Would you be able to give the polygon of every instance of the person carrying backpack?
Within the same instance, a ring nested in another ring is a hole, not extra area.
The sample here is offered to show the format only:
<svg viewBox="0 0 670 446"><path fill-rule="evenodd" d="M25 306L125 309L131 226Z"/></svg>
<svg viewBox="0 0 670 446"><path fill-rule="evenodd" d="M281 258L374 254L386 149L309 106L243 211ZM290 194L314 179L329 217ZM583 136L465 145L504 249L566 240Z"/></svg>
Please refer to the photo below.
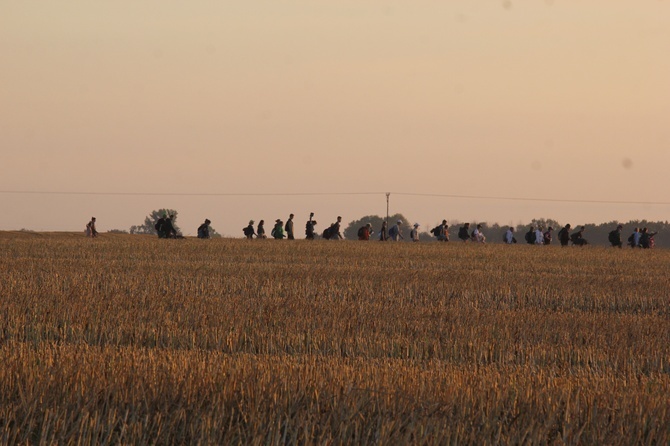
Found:
<svg viewBox="0 0 670 446"><path fill-rule="evenodd" d="M567 224L559 231L558 235L560 243L562 247L568 246L568 244L570 240L570 236L569 232L571 228L571 224Z"/></svg>
<svg viewBox="0 0 670 446"><path fill-rule="evenodd" d="M98 232L95 225L96 223L96 218L92 217L89 223L87 223L85 232L87 237L95 238L98 234Z"/></svg>
<svg viewBox="0 0 670 446"><path fill-rule="evenodd" d="M276 219L276 223L271 232L271 235L274 239L281 240L285 237L283 223L280 219Z"/></svg>
<svg viewBox="0 0 670 446"><path fill-rule="evenodd" d="M623 227L623 225L619 224L616 229L609 232L608 236L608 240L613 248L614 247L622 248L623 244L622 243L622 239L621 234Z"/></svg>
<svg viewBox="0 0 670 446"><path fill-rule="evenodd" d="M446 220L443 220L441 224L432 229L431 232L437 239L439 241L449 241L448 227L447 222Z"/></svg>
<svg viewBox="0 0 670 446"><path fill-rule="evenodd" d="M209 239L210 237L209 230L210 220L206 219L205 219L204 223L199 226L197 230L197 238L204 239Z"/></svg>
<svg viewBox="0 0 670 446"><path fill-rule="evenodd" d="M291 213L284 227L287 237L290 240L294 240L293 223L294 214Z"/></svg>
<svg viewBox="0 0 670 446"><path fill-rule="evenodd" d="M250 219L248 226L244 228L243 227L243 232L246 238L248 239L252 239L255 234L256 236L253 225L254 225L254 221Z"/></svg>
<svg viewBox="0 0 670 446"><path fill-rule="evenodd" d="M371 226L372 227L371 223L367 223L366 225L359 228L358 233L357 231L358 240L363 241L369 241L370 237L372 234Z"/></svg>
<svg viewBox="0 0 670 446"><path fill-rule="evenodd" d="M529 244L535 244L536 240L536 232L534 226L530 226L529 230L525 235L525 241Z"/></svg>
<svg viewBox="0 0 670 446"><path fill-rule="evenodd" d="M314 227L317 223L316 221L312 219L314 215L314 213L312 212L309 219L306 223L305 230L306 239L310 240L314 240L315 236L315 231Z"/></svg>
<svg viewBox="0 0 670 446"><path fill-rule="evenodd" d="M465 223L463 227L459 228L458 237L460 239L464 242L466 242L471 239L470 238L469 229L469 223Z"/></svg>
<svg viewBox="0 0 670 446"><path fill-rule="evenodd" d="M640 246L644 249L648 249L653 248L655 244L654 241L653 237L658 233L656 232L649 232L647 227L646 229L646 227L642 229L640 240Z"/></svg>
<svg viewBox="0 0 670 446"><path fill-rule="evenodd" d="M641 235L639 228L635 227L637 228L634 228L634 232L630 235L628 239L628 243L631 247L632 248L640 247L640 243Z"/></svg>
<svg viewBox="0 0 670 446"><path fill-rule="evenodd" d="M585 228L583 225L577 232L573 233L570 237L570 239L574 245L582 247L588 244L588 242L583 236L584 230L585 232Z"/></svg>
<svg viewBox="0 0 670 446"><path fill-rule="evenodd" d="M156 231L159 238L165 238L164 226L166 221L167 217L165 214L156 221L154 228Z"/></svg>

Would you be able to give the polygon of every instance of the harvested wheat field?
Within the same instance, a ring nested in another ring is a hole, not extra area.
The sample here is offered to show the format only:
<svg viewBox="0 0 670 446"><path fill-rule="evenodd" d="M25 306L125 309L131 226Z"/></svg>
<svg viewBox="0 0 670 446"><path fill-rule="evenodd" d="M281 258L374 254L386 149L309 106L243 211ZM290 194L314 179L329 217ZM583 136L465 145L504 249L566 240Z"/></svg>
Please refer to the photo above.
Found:
<svg viewBox="0 0 670 446"><path fill-rule="evenodd" d="M459 244L243 240L159 240L151 237L104 235L94 241L77 234L39 234L5 233L0 238L0 442L4 444L115 444L119 443L282 444L669 444L670 428L670 251Z"/></svg>

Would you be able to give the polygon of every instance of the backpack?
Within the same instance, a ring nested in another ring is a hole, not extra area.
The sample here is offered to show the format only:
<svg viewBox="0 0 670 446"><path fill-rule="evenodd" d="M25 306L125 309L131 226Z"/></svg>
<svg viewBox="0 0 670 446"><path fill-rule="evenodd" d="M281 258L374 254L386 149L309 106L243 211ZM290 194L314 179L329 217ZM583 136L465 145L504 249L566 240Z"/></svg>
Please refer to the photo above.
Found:
<svg viewBox="0 0 670 446"><path fill-rule="evenodd" d="M609 242L612 244L618 243L617 242L617 231L615 230L613 230L609 233L608 238Z"/></svg>
<svg viewBox="0 0 670 446"><path fill-rule="evenodd" d="M458 236L460 239L465 240L469 238L467 230L465 227L461 227L459 230Z"/></svg>
<svg viewBox="0 0 670 446"><path fill-rule="evenodd" d="M634 234L631 234L628 239L628 243L632 245L634 242Z"/></svg>
<svg viewBox="0 0 670 446"><path fill-rule="evenodd" d="M161 231L164 223L165 221L165 219L161 217L161 218L158 219L154 226L154 229L157 231Z"/></svg>
<svg viewBox="0 0 670 446"><path fill-rule="evenodd" d="M534 244L536 240L535 241L536 238L535 231L531 230L525 234L525 239L528 244Z"/></svg>
<svg viewBox="0 0 670 446"><path fill-rule="evenodd" d="M436 237L438 237L440 234L440 226L436 226L438 227L433 228L430 232Z"/></svg>
<svg viewBox="0 0 670 446"><path fill-rule="evenodd" d="M359 237L363 237L364 235L364 233L365 227L360 227L357 233L358 238Z"/></svg>
<svg viewBox="0 0 670 446"><path fill-rule="evenodd" d="M394 237L397 236L398 232L398 228L395 225L390 228L388 233L390 237Z"/></svg>
<svg viewBox="0 0 670 446"><path fill-rule="evenodd" d="M323 231L322 237L327 240L332 236L332 226L327 228Z"/></svg>
<svg viewBox="0 0 670 446"><path fill-rule="evenodd" d="M243 228L244 235L248 237L249 236L253 233L253 229L248 226Z"/></svg>

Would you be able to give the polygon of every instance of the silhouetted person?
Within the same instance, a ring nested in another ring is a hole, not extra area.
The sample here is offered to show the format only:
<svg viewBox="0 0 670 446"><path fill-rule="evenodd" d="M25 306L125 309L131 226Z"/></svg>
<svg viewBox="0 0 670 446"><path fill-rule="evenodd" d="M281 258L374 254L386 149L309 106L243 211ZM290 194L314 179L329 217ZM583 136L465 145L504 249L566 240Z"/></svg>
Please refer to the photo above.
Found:
<svg viewBox="0 0 670 446"><path fill-rule="evenodd" d="M264 227L264 220L260 220L256 230L257 236L257 238L263 239L267 239Z"/></svg>
<svg viewBox="0 0 670 446"><path fill-rule="evenodd" d="M256 233L253 226L254 225L254 221L250 219L248 226L242 229L244 234L247 239L252 239L255 234L256 236Z"/></svg>
<svg viewBox="0 0 670 446"><path fill-rule="evenodd" d="M571 235L570 238L573 244L574 245L582 247L583 246L588 244L588 241L584 238L583 234L585 230L585 226L582 226L579 230Z"/></svg>
<svg viewBox="0 0 670 446"><path fill-rule="evenodd" d="M388 239L388 235L387 222L383 220L379 235L379 241L387 241Z"/></svg>
<svg viewBox="0 0 670 446"><path fill-rule="evenodd" d="M92 217L90 221L87 223L85 232L87 237L95 238L98 234L98 232L96 228L96 218Z"/></svg>
<svg viewBox="0 0 670 446"><path fill-rule="evenodd" d="M306 223L305 230L306 239L310 240L314 240L315 236L315 228L314 228L317 223L315 220L313 220L314 213L312 212L309 219Z"/></svg>
<svg viewBox="0 0 670 446"><path fill-rule="evenodd" d="M543 233L543 241L544 245L550 245L553 239L553 234L552 236L553 230L552 226L551 228L550 226L547 231Z"/></svg>
<svg viewBox="0 0 670 446"><path fill-rule="evenodd" d="M290 240L294 240L294 231L293 233L294 221L293 223L294 214L290 214L290 215L284 227L285 232L288 239Z"/></svg>
<svg viewBox="0 0 670 446"><path fill-rule="evenodd" d="M211 222L207 219L205 219L204 223L199 226L197 230L197 238L204 239L209 239L210 237L210 228L209 226Z"/></svg>
<svg viewBox="0 0 670 446"><path fill-rule="evenodd" d="M458 237L460 239L466 243L469 239L470 241L469 227L469 223L465 223L463 227L459 228Z"/></svg>
<svg viewBox="0 0 670 446"><path fill-rule="evenodd" d="M560 243L562 247L568 246L568 244L570 240L570 233L571 225L567 224L559 231L558 235Z"/></svg>
<svg viewBox="0 0 670 446"><path fill-rule="evenodd" d="M608 234L608 240L612 246L613 247L615 247L622 248L623 244L622 241L621 232L622 234L623 225L618 225L616 229L612 231Z"/></svg>

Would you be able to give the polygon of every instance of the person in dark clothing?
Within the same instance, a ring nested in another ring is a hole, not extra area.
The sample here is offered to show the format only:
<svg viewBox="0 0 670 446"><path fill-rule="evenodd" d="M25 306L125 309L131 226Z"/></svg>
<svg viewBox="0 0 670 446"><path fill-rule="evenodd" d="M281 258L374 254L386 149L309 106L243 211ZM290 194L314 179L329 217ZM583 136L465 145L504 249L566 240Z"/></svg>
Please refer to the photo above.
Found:
<svg viewBox="0 0 670 446"><path fill-rule="evenodd" d="M387 241L388 239L388 232L387 223L385 220L382 224L379 235L379 241Z"/></svg>
<svg viewBox="0 0 670 446"><path fill-rule="evenodd" d="M252 239L255 234L256 236L253 225L254 225L254 221L250 219L248 226L243 229L244 236L248 239Z"/></svg>
<svg viewBox="0 0 670 446"><path fill-rule="evenodd" d="M164 215L158 219L154 227L157 232L158 237L161 238L166 238L165 231L164 232L165 223L166 219L167 221L167 217L168 216Z"/></svg>
<svg viewBox="0 0 670 446"><path fill-rule="evenodd" d="M528 244L532 244L531 245L536 243L536 232L535 227L531 225L528 231L525 235L525 240Z"/></svg>
<svg viewBox="0 0 670 446"><path fill-rule="evenodd" d="M558 235L560 243L562 247L568 246L568 244L570 240L570 234L569 232L571 228L571 224L567 224L559 231Z"/></svg>
<svg viewBox="0 0 670 446"><path fill-rule="evenodd" d="M572 241L573 245L580 246L580 247L588 244L588 242L583 236L584 230L585 232L585 228L583 225L578 231L574 233L570 236L570 240Z"/></svg>
<svg viewBox="0 0 670 446"><path fill-rule="evenodd" d="M551 227L549 227L547 231L543 233L543 241L544 245L550 245L552 241L553 237L552 232L553 234L553 228Z"/></svg>
<svg viewBox="0 0 670 446"><path fill-rule="evenodd" d="M646 229L646 227L642 229L641 233L640 242L640 246L644 249L648 249L653 248L655 244L654 241L653 237L658 233L656 232L649 232L647 227Z"/></svg>
<svg viewBox="0 0 670 446"><path fill-rule="evenodd" d="M458 237L460 239L465 242L467 242L471 237L469 233L469 223L465 223L463 227L459 228Z"/></svg>
<svg viewBox="0 0 670 446"><path fill-rule="evenodd" d="M260 220L256 230L257 238L261 239L265 239L267 238L265 233L264 224L264 220Z"/></svg>
<svg viewBox="0 0 670 446"><path fill-rule="evenodd" d="M608 236L608 239L613 248L614 247L622 248L623 246L621 232L622 234L623 225L618 225L616 229L610 232Z"/></svg>
<svg viewBox="0 0 670 446"><path fill-rule="evenodd" d="M98 233L97 229L96 228L96 218L92 217L89 223L87 223L85 232L87 236L93 238L97 237Z"/></svg>
<svg viewBox="0 0 670 446"><path fill-rule="evenodd" d="M177 238L177 232L174 226L174 215L170 215L169 218L165 219L165 221L163 225L163 231L165 235L165 238Z"/></svg>
<svg viewBox="0 0 670 446"><path fill-rule="evenodd" d="M340 230L342 217L338 215L336 222L331 225L328 229L329 229L328 234L328 239L331 240L341 240L344 238L343 237Z"/></svg>
<svg viewBox="0 0 670 446"><path fill-rule="evenodd" d="M204 223L199 226L197 230L197 238L204 239L209 239L210 237L209 230L210 220L206 219L205 219Z"/></svg>
<svg viewBox="0 0 670 446"><path fill-rule="evenodd" d="M285 232L288 240L294 240L293 223L294 214L290 214L290 215L284 227Z"/></svg>
<svg viewBox="0 0 670 446"><path fill-rule="evenodd" d="M306 239L310 240L314 240L315 238L315 230L314 226L318 223L314 220L313 221L314 212L310 213L310 217L306 224L305 229L305 231Z"/></svg>

